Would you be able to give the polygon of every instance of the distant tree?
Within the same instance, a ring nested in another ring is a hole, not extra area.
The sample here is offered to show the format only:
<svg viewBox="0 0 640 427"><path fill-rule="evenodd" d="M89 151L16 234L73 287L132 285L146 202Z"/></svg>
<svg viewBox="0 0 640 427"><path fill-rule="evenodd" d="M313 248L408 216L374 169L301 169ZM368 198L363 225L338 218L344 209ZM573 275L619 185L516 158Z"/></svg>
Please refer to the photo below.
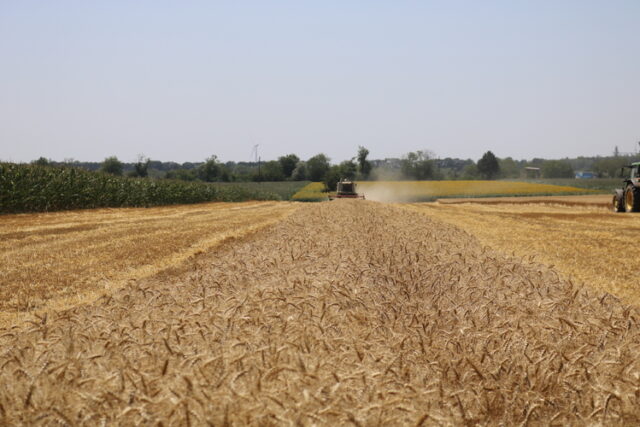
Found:
<svg viewBox="0 0 640 427"><path fill-rule="evenodd" d="M358 165L352 160L347 160L340 163L339 167L341 176L342 179L355 180L358 173Z"/></svg>
<svg viewBox="0 0 640 427"><path fill-rule="evenodd" d="M521 169L517 163L510 157L502 159L498 159L499 166L500 172L500 176L503 178L516 178L520 177Z"/></svg>
<svg viewBox="0 0 640 427"><path fill-rule="evenodd" d="M619 155L619 150L618 146L615 146L613 156L615 157L619 157L620 153Z"/></svg>
<svg viewBox="0 0 640 427"><path fill-rule="evenodd" d="M296 181L303 181L307 179L307 171L306 162L300 161L299 161L296 166L292 173L291 178Z"/></svg>
<svg viewBox="0 0 640 427"><path fill-rule="evenodd" d="M574 171L569 162L560 160L547 160L542 164L541 171L543 178L573 178L575 175Z"/></svg>
<svg viewBox="0 0 640 427"><path fill-rule="evenodd" d="M194 169L185 169L182 168L178 169L171 170L166 173L165 178L170 179L174 179L188 181L193 181L197 179L196 173Z"/></svg>
<svg viewBox="0 0 640 427"><path fill-rule="evenodd" d="M469 164L464 167L461 173L461 178L464 180L475 180L479 178L479 173L477 165L474 163Z"/></svg>
<svg viewBox="0 0 640 427"><path fill-rule="evenodd" d="M358 167L358 172L361 179L368 179L370 173L372 168L371 163L366 159L369 154L369 150L362 146L359 146L357 157Z"/></svg>
<svg viewBox="0 0 640 427"><path fill-rule="evenodd" d="M471 164L475 164L474 160L467 159L447 158L436 160L437 170L442 177L442 179L460 179L462 174L463 169L467 166Z"/></svg>
<svg viewBox="0 0 640 427"><path fill-rule="evenodd" d="M106 173L118 176L122 176L123 172L123 163L119 161L116 156L106 157L101 166L101 171Z"/></svg>
<svg viewBox="0 0 640 427"><path fill-rule="evenodd" d="M148 170L150 162L150 159L140 155L138 156L138 160L134 165L134 169L131 175L135 177L148 177Z"/></svg>
<svg viewBox="0 0 640 427"><path fill-rule="evenodd" d="M286 178L290 178L300 159L294 154L290 154L288 155L279 157L278 161L280 162L282 171Z"/></svg>
<svg viewBox="0 0 640 427"><path fill-rule="evenodd" d="M621 172L621 168L635 160L627 156L620 156L618 157L613 157L603 158L596 160L593 164L593 170L598 176L603 177L619 177Z"/></svg>
<svg viewBox="0 0 640 427"><path fill-rule="evenodd" d="M282 165L280 161L269 161L264 163L261 167L261 179L264 181L283 181L285 178Z"/></svg>
<svg viewBox="0 0 640 427"><path fill-rule="evenodd" d="M218 161L217 156L212 155L201 165L197 169L197 175L200 180L207 182L212 182L217 181L220 176L222 171L222 167Z"/></svg>
<svg viewBox="0 0 640 427"><path fill-rule="evenodd" d="M407 178L418 180L426 180L433 179L436 174L436 165L430 153L426 151L409 152L401 161L401 170L404 176Z"/></svg>
<svg viewBox="0 0 640 427"><path fill-rule="evenodd" d="M329 170L330 166L329 161L330 160L326 155L322 154L317 155L312 157L306 162L307 174L307 179L316 182L322 182L326 174Z"/></svg>
<svg viewBox="0 0 640 427"><path fill-rule="evenodd" d="M335 191L338 183L341 178L341 169L339 165L331 166L325 175L323 180L325 187L326 191Z"/></svg>
<svg viewBox="0 0 640 427"><path fill-rule="evenodd" d="M47 159L43 157L41 157L36 160L32 161L32 164L39 166L48 166L51 164L50 160Z"/></svg>
<svg viewBox="0 0 640 427"><path fill-rule="evenodd" d="M353 160L342 161L339 165L335 165L331 167L325 176L324 180L325 186L328 191L334 191L338 182L343 179L353 180L356 178L358 167Z"/></svg>
<svg viewBox="0 0 640 427"><path fill-rule="evenodd" d="M234 180L235 178L231 172L230 172L229 168L222 164L221 168L220 177L220 181L225 182L230 182Z"/></svg>
<svg viewBox="0 0 640 427"><path fill-rule="evenodd" d="M477 163L477 168L480 174L483 178L491 180L497 177L500 171L500 166L496 157L491 151L487 151L483 156Z"/></svg>

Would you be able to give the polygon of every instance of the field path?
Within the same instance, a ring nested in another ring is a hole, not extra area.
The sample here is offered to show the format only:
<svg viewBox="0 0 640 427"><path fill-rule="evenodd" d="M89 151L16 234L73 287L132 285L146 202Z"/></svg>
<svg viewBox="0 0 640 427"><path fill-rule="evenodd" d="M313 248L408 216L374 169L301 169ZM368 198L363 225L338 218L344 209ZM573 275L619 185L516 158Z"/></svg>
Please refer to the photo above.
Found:
<svg viewBox="0 0 640 427"><path fill-rule="evenodd" d="M461 230L420 213L367 201L337 201L305 205L282 221L245 238L229 242L195 258L189 272L139 280L94 303L0 331L0 424L49 424L88 425L107 424L242 425L301 424L403 425L500 424L640 424L640 312L607 295L572 287L547 268L501 257Z"/></svg>

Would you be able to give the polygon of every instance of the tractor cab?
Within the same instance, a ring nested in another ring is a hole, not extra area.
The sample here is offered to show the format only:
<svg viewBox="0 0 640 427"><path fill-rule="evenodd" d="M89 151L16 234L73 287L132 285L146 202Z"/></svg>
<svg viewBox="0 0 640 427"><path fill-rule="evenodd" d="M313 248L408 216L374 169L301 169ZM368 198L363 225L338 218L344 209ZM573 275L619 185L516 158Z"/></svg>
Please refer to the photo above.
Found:
<svg viewBox="0 0 640 427"><path fill-rule="evenodd" d="M348 181L345 180L338 183L337 184L337 193L343 195L352 195L357 194L355 190L356 185L354 182Z"/></svg>
<svg viewBox="0 0 640 427"><path fill-rule="evenodd" d="M640 162L636 162L622 168L621 173L624 178L623 181L623 188L621 188L614 190L613 203L613 208L614 212L640 212ZM629 173L625 175L625 169L629 169Z"/></svg>

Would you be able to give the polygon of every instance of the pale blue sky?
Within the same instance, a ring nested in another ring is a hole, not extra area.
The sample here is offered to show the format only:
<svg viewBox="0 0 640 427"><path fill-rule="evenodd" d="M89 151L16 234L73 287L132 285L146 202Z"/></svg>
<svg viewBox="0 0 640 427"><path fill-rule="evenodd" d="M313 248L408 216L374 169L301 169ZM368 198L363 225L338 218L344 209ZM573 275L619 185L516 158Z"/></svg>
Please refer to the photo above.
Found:
<svg viewBox="0 0 640 427"><path fill-rule="evenodd" d="M609 154L617 144L621 151L635 151L640 137L640 1L402 1L56 1L0 0L0 160L27 161L43 156L57 160L72 158L96 162L111 154L130 162L140 153L159 160L199 161L214 153L224 160L249 160L252 144L260 144L261 157L268 160L293 151L304 158L323 151L337 162L353 156L359 144L369 148L372 158L398 157L409 151L427 149L442 157L479 158L488 148L501 157L530 158Z"/></svg>

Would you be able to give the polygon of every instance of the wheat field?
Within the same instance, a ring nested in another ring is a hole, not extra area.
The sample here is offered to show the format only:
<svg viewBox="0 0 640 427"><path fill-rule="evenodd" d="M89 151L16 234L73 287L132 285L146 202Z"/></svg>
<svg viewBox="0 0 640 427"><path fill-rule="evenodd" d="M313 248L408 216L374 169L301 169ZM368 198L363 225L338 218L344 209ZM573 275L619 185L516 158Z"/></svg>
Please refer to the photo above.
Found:
<svg viewBox="0 0 640 427"><path fill-rule="evenodd" d="M0 330L0 424L13 425L412 425L631 425L640 423L640 310L608 294L566 280L556 270L538 262L494 250L472 234L422 209L363 201L341 200L333 202L282 207L280 219L257 231L208 249L188 260L185 267L130 281L91 303L37 315L30 322L16 322ZM236 212L238 223L259 211L258 206Z"/></svg>
<svg viewBox="0 0 640 427"><path fill-rule="evenodd" d="M445 197L474 197L507 196L558 195L583 194L594 194L598 191L577 187L525 182L475 180L471 181L448 181L366 181L358 182L358 191L363 193L368 200L384 202L414 202L429 201Z"/></svg>
<svg viewBox="0 0 640 427"><path fill-rule="evenodd" d="M148 277L170 268L177 268L190 257L208 250L226 239L240 237L277 221L295 210L295 203L245 202L241 203L215 203L149 208L104 209L40 214L3 215L0 220L0 325L19 317L22 313L50 309L60 309L91 301L131 281Z"/></svg>
<svg viewBox="0 0 640 427"><path fill-rule="evenodd" d="M445 198L438 200L438 204L469 204L502 205L537 205L560 206L595 208L600 212L602 207L607 210L612 210L612 198L613 194L597 194L593 195L543 196L516 196L472 198Z"/></svg>
<svg viewBox="0 0 640 427"><path fill-rule="evenodd" d="M640 226L640 217L633 214L613 213L605 199L609 202L609 196L598 197L586 196L581 200L577 198L534 198L529 204L520 199L514 200L507 198L502 201L481 201L449 204L447 200L440 203L404 205L407 209L414 209L440 221L454 225L471 233L484 244L507 255L530 258L551 266L565 278L617 296L634 305L640 305L640 287L636 276L640 268L640 257L628 256Z"/></svg>

